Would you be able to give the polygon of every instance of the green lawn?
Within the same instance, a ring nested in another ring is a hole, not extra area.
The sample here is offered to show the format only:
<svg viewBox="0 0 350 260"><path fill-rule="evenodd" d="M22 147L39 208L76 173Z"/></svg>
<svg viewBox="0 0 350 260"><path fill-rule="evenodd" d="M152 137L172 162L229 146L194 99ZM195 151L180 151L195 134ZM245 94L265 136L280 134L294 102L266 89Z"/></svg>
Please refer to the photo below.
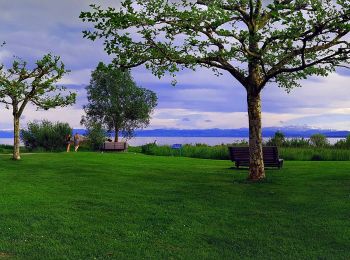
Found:
<svg viewBox="0 0 350 260"><path fill-rule="evenodd" d="M217 259L247 258L282 259L348 259L350 255L350 162L286 162L283 170L267 170L268 179L265 183L252 184L244 181L248 171L231 169L232 162L188 158L147 156L140 154L52 153L44 154L23 155L20 162L11 161L8 155L0 155L0 258L39 259L114 259L132 258Z"/></svg>

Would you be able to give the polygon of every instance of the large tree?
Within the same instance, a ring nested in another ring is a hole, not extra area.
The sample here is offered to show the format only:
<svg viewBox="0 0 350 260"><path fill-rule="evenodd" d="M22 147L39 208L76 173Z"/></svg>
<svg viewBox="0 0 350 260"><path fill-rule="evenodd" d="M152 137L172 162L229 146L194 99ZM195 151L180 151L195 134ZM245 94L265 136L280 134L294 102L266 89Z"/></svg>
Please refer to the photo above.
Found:
<svg viewBox="0 0 350 260"><path fill-rule="evenodd" d="M110 131L114 131L115 137L115 142L118 142L118 137L120 132L124 137L131 137L136 129L146 127L149 123L151 114L157 103L157 97L155 93L149 90L137 86L133 80L129 71L116 68L112 65L106 65L101 62L92 73L90 84L86 88L87 92L88 104L83 107L87 115L82 117L82 123L88 125L99 123L106 127Z"/></svg>
<svg viewBox="0 0 350 260"><path fill-rule="evenodd" d="M92 40L103 38L106 52L115 57L114 62L122 67L130 68L143 64L156 75L161 76L167 71L173 74L184 68L194 69L199 66L210 68L219 75L221 70L227 71L246 89L247 95L249 126L250 167L249 179L258 180L265 177L262 149L261 120L261 91L269 82L274 82L288 91L292 88L300 85L298 81L312 75L325 76L334 71L337 66L345 66L349 61L350 0L283 0L279 1L245 0L183 0L179 1L157 0L124 0L120 9L109 8L105 9L92 4L91 11L81 13L81 19L94 23L94 28L84 32L84 36Z"/></svg>
<svg viewBox="0 0 350 260"><path fill-rule="evenodd" d="M5 104L8 109L12 108L14 128L14 144L13 159L20 160L20 119L28 102L34 105L39 109L47 110L51 108L67 106L75 103L76 93L66 92L66 88L55 84L59 80L68 72L59 57L48 54L36 62L35 66L29 69L27 63L16 58L13 62L12 67L7 69L3 65L0 69L0 102Z"/></svg>

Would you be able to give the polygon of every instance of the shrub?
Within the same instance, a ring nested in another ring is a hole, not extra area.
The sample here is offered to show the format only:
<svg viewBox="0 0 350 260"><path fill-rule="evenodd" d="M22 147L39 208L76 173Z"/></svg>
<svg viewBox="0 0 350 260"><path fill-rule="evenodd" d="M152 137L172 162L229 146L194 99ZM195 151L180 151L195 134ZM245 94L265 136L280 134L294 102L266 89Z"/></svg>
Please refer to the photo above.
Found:
<svg viewBox="0 0 350 260"><path fill-rule="evenodd" d="M86 125L87 129L87 135L86 133L87 138L87 142L88 146L90 149L95 151L100 149L102 145L106 138L107 133L105 129L103 129L102 125L99 123L88 123L90 124Z"/></svg>
<svg viewBox="0 0 350 260"><path fill-rule="evenodd" d="M156 149L157 145L154 143L147 143L149 144L142 145L141 148L141 153L148 154L148 155L152 155L152 149L153 151L155 147Z"/></svg>
<svg viewBox="0 0 350 260"><path fill-rule="evenodd" d="M310 147L310 141L308 139L302 138L293 138L289 139L286 139L283 144L283 147Z"/></svg>
<svg viewBox="0 0 350 260"><path fill-rule="evenodd" d="M313 146L320 147L324 147L329 145L329 143L326 136L321 134L315 134L310 137L310 142Z"/></svg>
<svg viewBox="0 0 350 260"><path fill-rule="evenodd" d="M267 141L266 145L271 146L276 146L281 147L285 142L285 136L281 131L277 131L274 136L275 137L273 137L269 140Z"/></svg>
<svg viewBox="0 0 350 260"><path fill-rule="evenodd" d="M322 155L318 154L313 154L311 158L311 161L322 161L323 159Z"/></svg>
<svg viewBox="0 0 350 260"><path fill-rule="evenodd" d="M29 150L33 150L56 151L64 150L66 145L65 137L70 134L72 130L68 123L57 122L55 123L45 120L40 121L36 121L27 123L27 129L22 129L20 133L21 138L24 143L25 147Z"/></svg>
<svg viewBox="0 0 350 260"><path fill-rule="evenodd" d="M350 135L348 135L345 140L340 140L333 145L337 148L350 148Z"/></svg>

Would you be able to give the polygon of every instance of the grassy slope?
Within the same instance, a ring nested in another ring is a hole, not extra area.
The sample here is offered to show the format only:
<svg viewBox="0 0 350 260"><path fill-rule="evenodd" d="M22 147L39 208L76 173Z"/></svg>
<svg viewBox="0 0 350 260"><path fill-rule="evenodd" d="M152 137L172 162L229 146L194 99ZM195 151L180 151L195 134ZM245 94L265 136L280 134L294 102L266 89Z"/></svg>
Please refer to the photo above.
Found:
<svg viewBox="0 0 350 260"><path fill-rule="evenodd" d="M19 162L10 161L8 156L0 156L0 256L30 259L57 259L154 258L262 258L307 259L314 258L348 258L350 250L350 162L286 162L284 170L268 170L269 181L258 184L248 184L244 182L247 172L230 169L231 162L187 158L155 157L133 154L64 153L52 154L23 155L23 160Z"/></svg>

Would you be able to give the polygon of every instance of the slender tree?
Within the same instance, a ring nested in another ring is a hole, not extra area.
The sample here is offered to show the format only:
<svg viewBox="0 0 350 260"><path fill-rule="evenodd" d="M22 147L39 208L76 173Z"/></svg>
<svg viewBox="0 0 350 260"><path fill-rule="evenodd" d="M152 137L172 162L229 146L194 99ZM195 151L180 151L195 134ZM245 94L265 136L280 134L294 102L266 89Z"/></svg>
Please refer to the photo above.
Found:
<svg viewBox="0 0 350 260"><path fill-rule="evenodd" d="M325 76L334 71L337 66L345 66L349 61L350 44L348 40L350 27L350 0L285 0L281 1L243 0L183 0L179 1L157 0L124 0L120 9L109 8L105 10L97 5L91 5L91 11L81 13L80 17L85 21L92 22L95 28L84 32L84 36L92 40L103 37L106 52L115 57L114 63L122 67L130 68L143 64L160 78L167 71L173 74L184 68L194 69L199 66L210 68L219 75L221 70L227 71L246 89L247 97L249 124L250 170L249 176L250 180L259 180L265 177L262 149L261 118L261 91L270 82L274 82L288 91L299 85L298 81L312 75Z"/></svg>
<svg viewBox="0 0 350 260"><path fill-rule="evenodd" d="M55 85L59 79L68 72L59 57L48 54L36 62L36 64L33 69L28 68L27 63L18 59L14 60L11 68L7 69L3 66L0 70L0 102L5 104L8 109L12 106L12 110L14 125L14 144L13 159L18 160L20 159L20 151L19 147L20 143L20 119L28 103L35 105L39 110L39 108L47 110L51 108L67 106L75 103L76 94L70 92L64 95L65 89L64 87Z"/></svg>
<svg viewBox="0 0 350 260"><path fill-rule="evenodd" d="M117 69L111 65L107 66L101 62L97 66L96 70L92 72L90 84L86 89L89 103L84 108L86 115L82 119L81 123L87 126L92 124L100 123L110 131L114 131L115 137L115 142L118 142L118 137L120 132L125 137L131 137L136 129L146 127L149 123L151 114L157 103L157 98L155 93L149 90L143 88L137 87L128 70Z"/></svg>

